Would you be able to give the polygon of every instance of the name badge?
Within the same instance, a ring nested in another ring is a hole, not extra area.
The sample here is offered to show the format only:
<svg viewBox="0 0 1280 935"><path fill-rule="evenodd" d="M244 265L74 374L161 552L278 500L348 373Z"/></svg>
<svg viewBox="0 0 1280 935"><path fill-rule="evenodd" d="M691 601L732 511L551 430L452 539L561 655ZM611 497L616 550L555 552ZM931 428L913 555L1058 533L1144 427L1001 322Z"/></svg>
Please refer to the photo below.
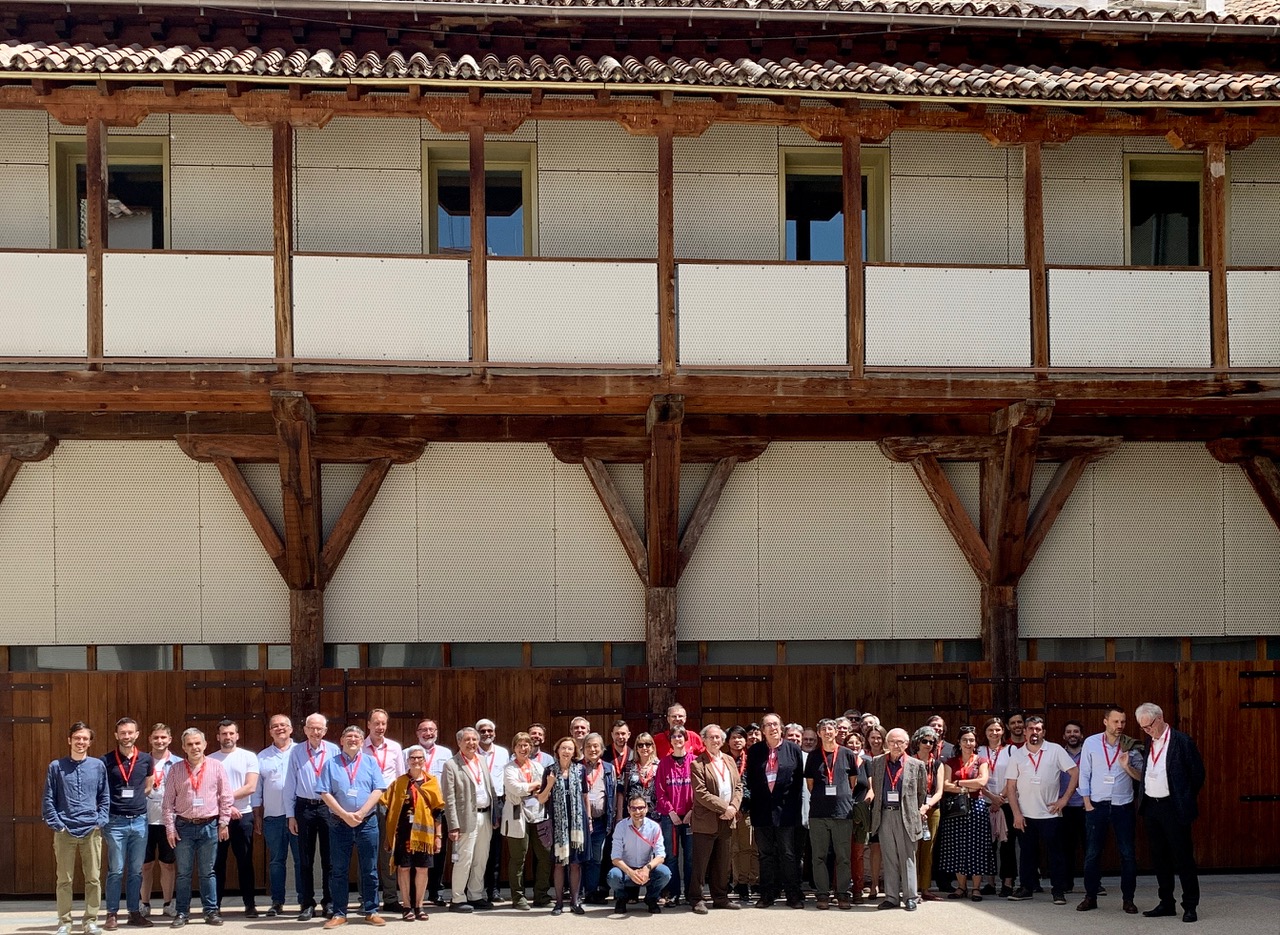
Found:
<svg viewBox="0 0 1280 935"><path fill-rule="evenodd" d="M771 772L766 772L766 778L768 782L776 782L777 778L777 771Z"/></svg>
<svg viewBox="0 0 1280 935"><path fill-rule="evenodd" d="M1114 784L1115 780L1115 776L1111 775L1106 775L1103 779L1104 784Z"/></svg>
<svg viewBox="0 0 1280 935"><path fill-rule="evenodd" d="M355 788L349 788L346 792L347 797L351 799L357 798L358 793Z"/></svg>
<svg viewBox="0 0 1280 935"><path fill-rule="evenodd" d="M130 799L134 797L135 790L131 788L126 788L121 790L121 797L125 799Z"/></svg>
<svg viewBox="0 0 1280 935"><path fill-rule="evenodd" d="M826 786L825 789L825 795L831 797L837 796L837 787L833 786Z"/></svg>
<svg viewBox="0 0 1280 935"><path fill-rule="evenodd" d="M198 796L193 798L192 803L193 806L204 806L204 798Z"/></svg>
<svg viewBox="0 0 1280 935"><path fill-rule="evenodd" d="M900 795L899 791L893 790L889 790L886 794L886 804L900 804Z"/></svg>
<svg viewBox="0 0 1280 935"><path fill-rule="evenodd" d="M1031 784L1036 785L1041 785L1041 778L1032 776L1031 780Z"/></svg>

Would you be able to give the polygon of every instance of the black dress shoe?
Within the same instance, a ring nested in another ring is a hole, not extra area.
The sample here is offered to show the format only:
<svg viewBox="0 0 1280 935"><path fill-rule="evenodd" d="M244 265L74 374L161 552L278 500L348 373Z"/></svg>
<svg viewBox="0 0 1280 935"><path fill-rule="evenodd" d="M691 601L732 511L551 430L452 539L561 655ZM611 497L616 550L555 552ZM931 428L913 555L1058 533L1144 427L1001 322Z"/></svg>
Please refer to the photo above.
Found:
<svg viewBox="0 0 1280 935"><path fill-rule="evenodd" d="M301 922L307 922L312 920L315 915L315 906L308 906L301 909L301 910L297 917L296 921Z"/></svg>
<svg viewBox="0 0 1280 935"><path fill-rule="evenodd" d="M1129 901L1130 902L1124 902L1122 906L1123 911L1128 914L1138 914L1138 909L1133 902Z"/></svg>
<svg viewBox="0 0 1280 935"><path fill-rule="evenodd" d="M470 913L474 911L473 906L465 902L449 903L449 912L466 913Z"/></svg>
<svg viewBox="0 0 1280 935"><path fill-rule="evenodd" d="M481 900L469 901L469 905L474 909L480 911L487 911L495 909L493 903L487 899L483 899Z"/></svg>
<svg viewBox="0 0 1280 935"><path fill-rule="evenodd" d="M206 925L215 926L220 926L224 923L221 917L217 912L214 912L205 914L204 921Z"/></svg>
<svg viewBox="0 0 1280 935"><path fill-rule="evenodd" d="M889 910L898 908L898 903L886 899L877 906L877 910Z"/></svg>
<svg viewBox="0 0 1280 935"><path fill-rule="evenodd" d="M171 928L180 928L185 926L188 921L188 916L183 913L179 913L174 916L173 920L170 925Z"/></svg>
<svg viewBox="0 0 1280 935"><path fill-rule="evenodd" d="M260 914L255 907L247 907L244 913L244 917L247 919L256 919L260 918Z"/></svg>
<svg viewBox="0 0 1280 935"><path fill-rule="evenodd" d="M571 910L572 914L580 916L585 915L585 910L582 904L578 903L571 906Z"/></svg>
<svg viewBox="0 0 1280 935"><path fill-rule="evenodd" d="M754 904L756 908L769 908L774 904L774 900L764 897L760 897Z"/></svg>
<svg viewBox="0 0 1280 935"><path fill-rule="evenodd" d="M1183 914L1182 919L1183 923L1195 923L1198 919L1197 913L1195 909L1186 909Z"/></svg>
<svg viewBox="0 0 1280 935"><path fill-rule="evenodd" d="M1171 904L1162 903L1153 908L1142 913L1144 917L1151 918L1175 916L1176 912L1175 906Z"/></svg>

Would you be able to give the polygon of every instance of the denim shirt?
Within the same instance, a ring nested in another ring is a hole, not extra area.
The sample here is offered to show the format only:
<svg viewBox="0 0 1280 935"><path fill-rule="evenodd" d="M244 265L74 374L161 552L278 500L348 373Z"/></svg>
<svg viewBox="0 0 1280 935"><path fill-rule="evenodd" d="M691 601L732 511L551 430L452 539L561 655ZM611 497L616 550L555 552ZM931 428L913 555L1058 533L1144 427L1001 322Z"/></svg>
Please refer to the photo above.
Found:
<svg viewBox="0 0 1280 935"><path fill-rule="evenodd" d="M98 757L87 757L83 760L76 760L68 756L53 761L49 764L44 792L42 813L45 823L55 831L66 831L78 838L86 837L96 828L108 825L111 800L105 764Z"/></svg>

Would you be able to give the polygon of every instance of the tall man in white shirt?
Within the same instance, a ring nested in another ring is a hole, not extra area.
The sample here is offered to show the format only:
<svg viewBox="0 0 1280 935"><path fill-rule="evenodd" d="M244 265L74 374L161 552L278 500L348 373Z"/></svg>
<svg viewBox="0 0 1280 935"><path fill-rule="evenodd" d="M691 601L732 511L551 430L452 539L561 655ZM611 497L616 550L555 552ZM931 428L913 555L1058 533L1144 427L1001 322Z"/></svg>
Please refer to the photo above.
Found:
<svg viewBox="0 0 1280 935"><path fill-rule="evenodd" d="M313 880L315 855L318 845L322 868L322 911L328 916L331 910L330 877L331 860L328 821L329 810L320 797L318 783L327 763L339 755L338 745L324 739L327 729L327 717L313 712L304 722L306 741L295 746L290 754L284 799L286 817L290 833L299 838L299 859L297 863L297 887L301 911L296 919L304 923L314 917L316 905Z"/></svg>
<svg viewBox="0 0 1280 935"><path fill-rule="evenodd" d="M464 728L457 733L460 752L445 764L441 784L446 805L445 812L454 853L450 911L459 912L494 908L483 887L483 876L492 834L495 796L492 779L484 760L479 754L479 733L473 728Z"/></svg>
<svg viewBox="0 0 1280 935"><path fill-rule="evenodd" d="M433 718L424 718L418 722L416 730L417 742L423 747L426 754L424 770L440 782L445 764L453 757L452 751L444 745L437 743L438 733L438 724ZM432 865L428 872L428 900L437 906L444 906L445 902L441 897L441 892L444 869L449 862L450 838L445 834L441 849L434 857Z"/></svg>
<svg viewBox="0 0 1280 935"><path fill-rule="evenodd" d="M264 915L273 919L281 914L285 899L288 856L292 854L295 873L295 888L300 889L302 885L297 881L300 874L298 837L290 833L285 808L285 790L291 753L296 745L292 738L292 722L285 714L277 714L270 717L268 729L273 743L258 753L259 769L259 781L252 800L254 811L254 832L264 838L269 862L269 885L270 907Z"/></svg>
<svg viewBox="0 0 1280 935"><path fill-rule="evenodd" d="M505 802L504 770L510 759L510 753L506 748L495 742L496 724L491 719L483 718L476 723L476 729L479 735L479 754L488 767L497 801L493 813L497 822L493 828L489 852L484 872L483 884L487 899L492 902L502 901L499 886L504 839L501 833L500 818Z"/></svg>
<svg viewBox="0 0 1280 935"><path fill-rule="evenodd" d="M370 711L367 721L368 732L362 747L363 753L371 757L378 767L388 787L406 771L402 746L398 742L385 737L390 715L385 709L376 708ZM379 835L379 876L384 909L389 912L400 911L395 875L391 870L390 862L391 852L385 846L387 809L380 804L376 810Z"/></svg>
<svg viewBox="0 0 1280 935"><path fill-rule="evenodd" d="M1020 851L1019 886L1008 899L1013 900L1031 899L1034 894L1028 883L1037 879L1041 841L1047 851L1054 904L1065 905L1066 875L1065 853L1060 845L1061 813L1073 794L1078 783L1079 768L1061 745L1045 741L1044 722L1039 716L1031 715L1024 719L1025 746L1010 750L1005 793L1013 812L1015 829L1024 832ZM1070 774L1067 785L1060 795L1062 773Z"/></svg>
<svg viewBox="0 0 1280 935"><path fill-rule="evenodd" d="M150 752L153 763L152 787L147 797L148 838L142 871L142 913L149 916L151 912L150 902L154 886L153 872L158 863L164 915L176 915L173 899L175 888L175 852L169 845L163 821L162 808L165 781L171 768L180 759L170 752L172 730L162 722L152 726L149 736Z"/></svg>
<svg viewBox="0 0 1280 935"><path fill-rule="evenodd" d="M259 766L256 754L237 746L239 738L238 725L228 718L219 722L217 735L220 749L209 757L221 763L233 792L233 802L228 840L219 842L215 864L215 878L220 912L225 891L226 870L228 851L233 852L237 862L239 889L245 908L245 917L251 919L260 917L255 905L255 892L256 878L253 865L253 844L252 839L254 828L252 801L259 780Z"/></svg>
<svg viewBox="0 0 1280 935"><path fill-rule="evenodd" d="M1113 705L1106 711L1103 722L1104 732L1085 738L1081 753L1078 791L1084 801L1086 836L1084 875L1085 897L1077 907L1078 912L1096 909L1101 880L1101 858L1108 830L1114 832L1121 865L1122 910L1130 915L1138 912L1134 899L1136 886L1135 828L1136 824L1135 782L1141 780L1141 754L1124 735L1126 713Z"/></svg>

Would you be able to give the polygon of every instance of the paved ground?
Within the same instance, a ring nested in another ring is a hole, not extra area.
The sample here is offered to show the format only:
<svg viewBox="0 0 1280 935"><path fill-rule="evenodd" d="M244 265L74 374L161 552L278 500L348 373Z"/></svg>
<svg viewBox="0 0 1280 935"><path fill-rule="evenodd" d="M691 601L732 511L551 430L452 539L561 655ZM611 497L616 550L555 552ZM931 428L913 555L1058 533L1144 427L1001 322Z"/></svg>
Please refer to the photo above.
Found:
<svg viewBox="0 0 1280 935"><path fill-rule="evenodd" d="M608 919L609 907L588 907L588 917L601 926L619 926L671 935L684 933L729 932L801 927L808 935L860 935L864 930L889 935L927 930L948 935L1074 935L1088 931L1118 935L1197 931L1217 935L1278 935L1280 931L1280 875L1203 876L1198 928L1185 927L1179 918L1150 919L1121 913L1118 879L1103 880L1114 895L1100 899L1100 910L1088 913L1075 912L1078 894L1064 907L1054 907L1045 895L1020 904L992 898L979 903L942 902L925 904L914 914L900 910L878 912L866 905L844 913L835 909L818 913L810 900L804 916L782 906L767 910L715 911L705 917L694 916L686 906L668 910L656 918L635 909L624 919ZM587 923L571 915L553 918L545 911L519 912L500 906L494 911L466 916L434 910L428 923L413 923L422 935L445 928L460 935L517 935L575 929ZM0 934L50 932L55 929L53 901L0 901ZM319 934L320 921L303 925L289 919L247 921L235 910L228 912L221 935L272 935L309 929ZM1155 879L1145 876L1139 880L1137 902L1143 910L1155 905ZM407 932L411 923L389 918L386 932ZM355 918L343 931L370 931ZM186 928L194 935L204 932L198 919ZM167 929L167 919L154 918L157 933ZM136 931L122 926L120 933Z"/></svg>

